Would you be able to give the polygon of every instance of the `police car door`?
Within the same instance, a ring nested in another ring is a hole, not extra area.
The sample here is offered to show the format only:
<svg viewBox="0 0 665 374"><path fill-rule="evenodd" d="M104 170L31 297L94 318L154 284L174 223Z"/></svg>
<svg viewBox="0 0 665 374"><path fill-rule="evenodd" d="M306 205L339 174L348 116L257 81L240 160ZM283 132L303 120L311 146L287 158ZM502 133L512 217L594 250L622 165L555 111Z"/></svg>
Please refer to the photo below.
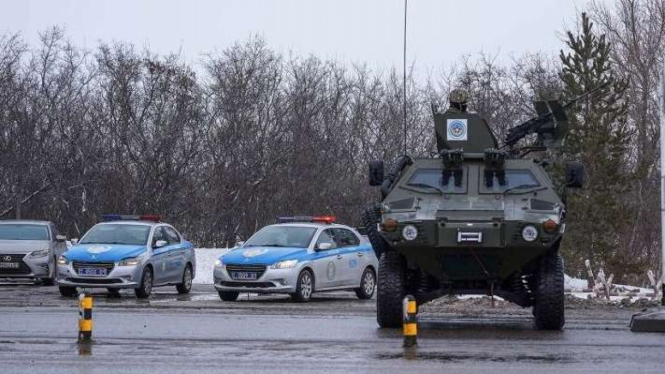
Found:
<svg viewBox="0 0 665 374"><path fill-rule="evenodd" d="M364 269L363 265L362 257L364 254L358 250L360 242L353 232L347 229L341 228L334 228L335 236L342 259L339 270L341 277L342 285L346 286L355 285L359 285L360 277Z"/></svg>
<svg viewBox="0 0 665 374"><path fill-rule="evenodd" d="M181 239L173 227L163 226L164 233L169 243L170 250L167 259L167 269L168 271L167 276L170 282L179 282L182 278L186 262L186 249L181 243Z"/></svg>
<svg viewBox="0 0 665 374"><path fill-rule="evenodd" d="M313 258L315 277L315 288L319 290L339 286L342 282L342 278L340 272L341 265L343 257L339 250L336 243L333 229L326 229L321 231L315 243L315 254ZM330 243L330 249L318 249L322 243Z"/></svg>
<svg viewBox="0 0 665 374"><path fill-rule="evenodd" d="M167 273L168 274L167 268L169 265L169 247L166 234L165 233L162 226L157 226L154 230L152 241L153 254L152 258L154 271L153 275L155 284L162 284L168 281ZM167 244L161 247L156 247L156 242L162 240L167 242Z"/></svg>

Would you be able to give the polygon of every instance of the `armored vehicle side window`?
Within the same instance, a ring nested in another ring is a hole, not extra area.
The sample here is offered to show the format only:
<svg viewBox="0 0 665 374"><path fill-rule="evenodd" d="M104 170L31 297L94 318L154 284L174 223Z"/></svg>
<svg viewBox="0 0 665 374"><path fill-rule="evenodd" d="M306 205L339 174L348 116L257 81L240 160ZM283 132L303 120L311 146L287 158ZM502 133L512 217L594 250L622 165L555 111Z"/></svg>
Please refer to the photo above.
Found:
<svg viewBox="0 0 665 374"><path fill-rule="evenodd" d="M503 170L503 174L499 171L485 172L484 168L481 168L480 173L480 192L502 192L511 189L529 188L540 187L541 184L531 171L527 169L509 169Z"/></svg>
<svg viewBox="0 0 665 374"><path fill-rule="evenodd" d="M467 177L467 168L462 168L454 171L448 171L440 169L420 169L415 172L406 184L408 186L427 190L438 191L448 193L466 193Z"/></svg>

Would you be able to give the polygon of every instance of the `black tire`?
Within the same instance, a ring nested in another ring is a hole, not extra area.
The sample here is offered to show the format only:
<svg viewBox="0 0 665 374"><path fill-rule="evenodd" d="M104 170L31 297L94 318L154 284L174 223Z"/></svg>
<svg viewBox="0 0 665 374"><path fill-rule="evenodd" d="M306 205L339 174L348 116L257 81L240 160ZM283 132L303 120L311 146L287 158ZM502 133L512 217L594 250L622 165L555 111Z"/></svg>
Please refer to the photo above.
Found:
<svg viewBox="0 0 665 374"><path fill-rule="evenodd" d="M563 260L557 252L545 255L540 261L536 282L536 288L537 292L533 309L533 314L535 318L536 327L541 330L561 330L565 324L564 307L564 275Z"/></svg>
<svg viewBox="0 0 665 374"><path fill-rule="evenodd" d="M137 298L148 298L151 294L153 282L153 273L152 268L146 267L143 271L139 288L135 289L135 294Z"/></svg>
<svg viewBox="0 0 665 374"><path fill-rule="evenodd" d="M379 268L377 294L377 321L380 327L389 328L400 327L402 324L402 302L407 293L406 270L406 263L404 257L396 252L387 252L382 255L379 262Z"/></svg>
<svg viewBox="0 0 665 374"><path fill-rule="evenodd" d="M218 291L219 296L221 300L226 301L236 301L239 295L239 292L227 291Z"/></svg>
<svg viewBox="0 0 665 374"><path fill-rule="evenodd" d="M373 270L368 267L364 271L362 275L360 283L360 287L354 290L358 298L364 300L371 299L374 293L375 288L376 284L376 276Z"/></svg>
<svg viewBox="0 0 665 374"><path fill-rule="evenodd" d="M59 290L61 295L65 297L74 297L78 295L78 293L76 287L59 286Z"/></svg>
<svg viewBox="0 0 665 374"><path fill-rule="evenodd" d="M112 298L121 298L120 289L114 288L107 288L108 296Z"/></svg>
<svg viewBox="0 0 665 374"><path fill-rule="evenodd" d="M312 295L314 291L314 279L311 271L307 269L303 269L300 273L297 281L296 292L291 294L290 295L293 300L299 302L306 302L310 300Z"/></svg>
<svg viewBox="0 0 665 374"><path fill-rule="evenodd" d="M380 204L375 204L367 207L362 211L360 220L362 226L366 231L368 237L377 257L380 258L382 254L387 252L390 250L390 246L380 234L378 231L377 226L381 221Z"/></svg>
<svg viewBox="0 0 665 374"><path fill-rule="evenodd" d="M183 273L182 279L182 283L176 285L176 289L179 294L187 294L191 291L192 285L193 275L192 268L190 264L187 264Z"/></svg>

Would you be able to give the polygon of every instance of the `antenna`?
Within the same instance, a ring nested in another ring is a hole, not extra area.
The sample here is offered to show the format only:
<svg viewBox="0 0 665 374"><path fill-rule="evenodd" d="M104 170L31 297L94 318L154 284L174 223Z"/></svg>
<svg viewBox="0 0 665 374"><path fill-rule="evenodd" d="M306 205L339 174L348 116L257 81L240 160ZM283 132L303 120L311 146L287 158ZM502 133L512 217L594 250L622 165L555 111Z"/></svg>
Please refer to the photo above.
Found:
<svg viewBox="0 0 665 374"><path fill-rule="evenodd" d="M403 116L404 124L403 122L404 140L404 155L407 156L407 106L406 99L407 101L406 72L406 63L407 31L407 10L408 0L405 0L404 5L404 33L403 56Z"/></svg>

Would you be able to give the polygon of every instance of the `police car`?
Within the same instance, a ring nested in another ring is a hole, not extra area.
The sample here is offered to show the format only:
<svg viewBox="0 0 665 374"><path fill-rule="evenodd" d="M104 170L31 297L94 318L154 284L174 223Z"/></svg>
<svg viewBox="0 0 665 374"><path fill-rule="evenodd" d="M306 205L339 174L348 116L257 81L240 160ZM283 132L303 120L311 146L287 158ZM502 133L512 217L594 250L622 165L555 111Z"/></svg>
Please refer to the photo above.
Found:
<svg viewBox="0 0 665 374"><path fill-rule="evenodd" d="M103 222L92 227L78 242L73 238L74 245L58 258L58 284L62 296L75 296L77 292L76 287L95 288L107 288L110 293L117 296L121 288L134 289L137 298L146 298L151 294L152 288L158 286L175 285L178 293L189 293L195 273L195 255L192 243L184 239L173 226L160 222L160 217L156 215L128 215L106 214Z"/></svg>
<svg viewBox="0 0 665 374"><path fill-rule="evenodd" d="M217 259L213 272L214 285L223 301L235 301L241 292L264 293L288 293L295 301L308 301L314 292L338 290L353 290L359 299L369 299L373 296L378 266L378 262L370 243L355 230L347 226L334 223L334 217L324 216L320 217L280 217L277 224L264 227L253 235L249 240Z"/></svg>

